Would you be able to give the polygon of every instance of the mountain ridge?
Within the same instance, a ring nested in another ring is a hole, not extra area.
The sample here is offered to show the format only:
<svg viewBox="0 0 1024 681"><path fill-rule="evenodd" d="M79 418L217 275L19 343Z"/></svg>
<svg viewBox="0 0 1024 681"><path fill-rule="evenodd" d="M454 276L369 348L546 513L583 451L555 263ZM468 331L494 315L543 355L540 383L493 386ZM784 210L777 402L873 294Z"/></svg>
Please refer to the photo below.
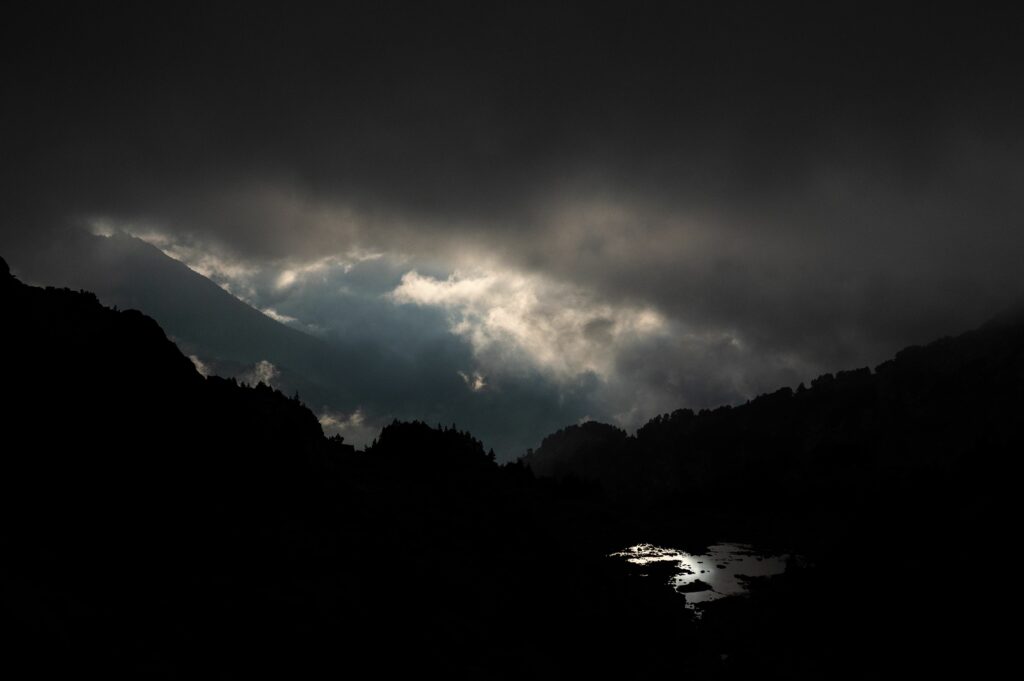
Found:
<svg viewBox="0 0 1024 681"><path fill-rule="evenodd" d="M580 654L593 641L622 644L662 666L670 637L689 628L685 614L659 604L661 590L623 583L624 570L606 563L595 501L535 483L517 467L499 467L477 439L464 432L396 421L363 453L325 436L314 414L299 401L263 384L245 386L232 379L202 376L153 320L137 311L108 309L90 292L26 286L0 266L0 306L10 324L0 336L0 353L13 358L3 385L6 406L0 467L0 534L7 559L0 568L0 616L9 666L35 669L40 679L88 668L121 679L156 673L165 678L221 677L237 678L443 671L461 676L563 678L591 666ZM626 607L653 615L642 628L628 623ZM635 662L624 654L611 663L624 670ZM601 585L624 589L593 599ZM526 643L519 636L528 626L536 636Z"/></svg>
<svg viewBox="0 0 1024 681"><path fill-rule="evenodd" d="M201 375L153 320L136 311L106 309L91 292L25 286L0 268L0 305L9 324L0 340L6 358L4 454L0 459L0 534L8 558L0 568L0 600L14 660L32 665L43 678L89 668L128 678L156 670L165 678L194 678L196 668L229 678L340 673L443 671L471 678L571 678L687 670L714 678L780 677L851 678L957 668L976 672L1002 662L994 651L1013 650L1003 623L1007 599L951 599L941 557L951 550L997 546L1012 528L1013 464L1020 451L1024 332L1013 326L906 350L879 368L884 390L863 370L822 377L804 391L781 390L742 406L696 414L682 410L651 422L634 441L652 446L620 456L625 433L593 423L578 428L613 440L608 467L592 469L619 477L618 486L534 477L525 465L498 466L471 434L417 423L394 423L363 453L325 436L315 416L300 401L272 388ZM605 556L637 541L704 546L724 537L746 539L803 556L781 577L752 581L750 597L707 605L700 623L650 567L630 566ZM882 572L865 574L864 562L885 563ZM940 659L926 657L936 647L949 652Z"/></svg>
<svg viewBox="0 0 1024 681"><path fill-rule="evenodd" d="M331 306L330 330L320 337L275 320L149 243L119 231L108 237L70 229L49 243L20 248L10 262L22 280L94 291L105 304L139 309L156 319L187 355L195 356L206 373L235 377L246 382L267 381L288 394L298 394L322 419L325 427L359 446L368 445L384 425L397 418L467 426L497 451L500 459L509 460L556 426L579 418L573 403L563 409L557 386L538 375L475 392L462 376L475 365L472 348L451 332L439 316L426 323L421 310L398 305L376 292Z"/></svg>
<svg viewBox="0 0 1024 681"><path fill-rule="evenodd" d="M281 372L280 384L283 389L302 394L315 406L331 405L337 408L349 407L356 398L337 377L345 372L347 362L341 354L321 340L270 318L179 261L169 257L156 247L138 238L119 232L107 237L69 231L65 241L22 255L19 275L29 280L93 291L107 304L144 310L171 331L186 354L197 354L204 363L238 373L261 361L269 361ZM68 251L78 251L77 257L68 257Z"/></svg>
<svg viewBox="0 0 1024 681"><path fill-rule="evenodd" d="M589 480L637 505L665 505L672 508L712 502L716 496L741 499L734 515L750 512L770 526L772 513L752 512L757 507L777 508L791 520L800 504L822 504L835 510L844 498L873 493L897 505L900 485L924 494L930 484L952 486L981 479L1013 460L1013 452L1024 445L1021 434L1014 429L1016 410L1024 406L1024 319L1016 308L960 335L902 349L876 367L826 373L795 389L784 387L741 404L697 411L682 409L655 417L629 436L610 427L570 426L552 435L520 460L538 475ZM782 503L768 502L768 490L788 490ZM884 486L896 486L882 494Z"/></svg>

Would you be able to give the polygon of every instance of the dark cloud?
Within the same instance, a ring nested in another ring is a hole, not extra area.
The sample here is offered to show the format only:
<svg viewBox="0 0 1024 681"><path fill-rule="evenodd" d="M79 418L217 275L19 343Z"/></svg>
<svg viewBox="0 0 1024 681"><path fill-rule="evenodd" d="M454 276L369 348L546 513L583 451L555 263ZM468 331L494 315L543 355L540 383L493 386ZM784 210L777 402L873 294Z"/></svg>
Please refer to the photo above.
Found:
<svg viewBox="0 0 1024 681"><path fill-rule="evenodd" d="M525 285L488 288L572 299L593 318L563 316L553 303L516 308L517 322L533 327L555 318L543 342L583 355L566 364L578 370L580 408L619 413L740 399L775 382L805 380L814 371L879 361L900 346L973 325L1024 294L1021 273L1022 63L1016 16L976 6L949 12L888 3L843 6L703 3L539 4L349 4L326 13L289 4L267 9L205 2L195 7L119 4L62 9L21 6L8 12L2 31L1 192L4 249L54 239L54 229L103 217L163 240L161 246L195 266L205 257L250 269L221 280L255 305L347 343L354 327L368 349L388 338L421 337L427 328L449 344L453 316L461 320L461 356L443 364L450 390L480 402L457 372L485 371L508 399L532 400L524 378L514 390L494 369L512 366L511 326L498 327L481 312L498 294L466 294L466 281L489 268ZM461 289L443 289L444 298L382 307L379 301L415 269L424 287L460 272ZM324 276L276 287L282 274L351 254L388 254L339 276L336 262ZM659 332L643 336L615 335L645 309L660 316ZM417 344L400 370L410 376L432 362ZM552 360L533 369L551 381Z"/></svg>
<svg viewBox="0 0 1024 681"><path fill-rule="evenodd" d="M674 195L685 181L691 193L776 193L841 154L883 154L910 172L928 165L936 143L958 125L972 129L1015 124L1019 103L1011 96L1019 79L1013 23L1001 15L926 13L862 5L844 10L703 6L699 3L607 7L546 4L532 8L482 9L476 4L407 7L408 3L316 13L285 6L263 11L205 2L201 9L83 8L10 16L6 24L5 89L13 105L4 114L20 133L5 146L30 168L65 185L44 190L76 194L75 183L84 184L80 201L106 210L117 199L142 212L182 191L198 202L259 181L411 213L481 218L492 224L520 212L558 183L589 175ZM219 227L249 249L260 247L240 224Z"/></svg>

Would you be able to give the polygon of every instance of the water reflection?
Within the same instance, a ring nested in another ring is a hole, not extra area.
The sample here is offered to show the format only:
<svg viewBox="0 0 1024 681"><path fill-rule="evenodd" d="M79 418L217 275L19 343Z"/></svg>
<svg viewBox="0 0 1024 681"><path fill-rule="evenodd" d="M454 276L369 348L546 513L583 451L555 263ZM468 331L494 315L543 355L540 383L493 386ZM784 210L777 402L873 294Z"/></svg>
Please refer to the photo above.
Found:
<svg viewBox="0 0 1024 681"><path fill-rule="evenodd" d="M691 554L675 549L656 546L651 544L639 544L613 554L612 557L622 557L631 563L639 565L668 562L675 563L675 571L669 583L679 592L685 594L688 608L724 597L742 594L747 590L747 578L775 575L785 571L788 555L768 555L755 551L749 544L721 543L709 547L705 554Z"/></svg>

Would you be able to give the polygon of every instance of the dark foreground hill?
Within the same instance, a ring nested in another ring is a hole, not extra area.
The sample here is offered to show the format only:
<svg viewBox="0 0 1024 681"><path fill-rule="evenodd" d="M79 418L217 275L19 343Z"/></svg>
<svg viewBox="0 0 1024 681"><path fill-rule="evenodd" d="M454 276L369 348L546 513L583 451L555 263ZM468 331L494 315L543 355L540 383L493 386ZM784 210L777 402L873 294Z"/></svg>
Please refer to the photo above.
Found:
<svg viewBox="0 0 1024 681"><path fill-rule="evenodd" d="M79 230L67 230L57 239L20 247L8 259L12 270L22 282L91 291L106 305L138 310L153 318L185 354L196 357L206 373L240 378L257 375L257 366L272 374L265 380L289 395L298 392L313 413L339 418L360 415L365 425L349 429L348 437L364 446L392 416L468 426L506 461L548 432L574 419L570 407L554 408L557 397L552 386L506 385L502 391L481 393L469 390L456 369L463 370L471 363L470 349L446 332L443 322L410 321L411 306L395 306L371 296L347 298L344 310L316 336L275 320L148 242L119 231L106 238ZM377 270L370 267L351 274L355 282ZM393 326L388 333L381 326L386 317Z"/></svg>
<svg viewBox="0 0 1024 681"><path fill-rule="evenodd" d="M634 509L648 508L660 513L670 508L700 514L705 508L720 519L720 530L747 533L763 538L777 531L788 540L825 541L849 539L843 531L868 530L882 534L922 531L947 514L961 515L967 502L992 505L1006 500L1024 442L1024 311L1006 315L963 335L905 349L873 370L868 368L821 375L809 387L783 388L739 406L694 412L685 408L653 419L631 436L611 426L594 422L571 426L548 437L522 461L538 475L560 478L573 477L598 483ZM830 532L822 532L822 521L830 524Z"/></svg>
<svg viewBox="0 0 1024 681"><path fill-rule="evenodd" d="M8 275L6 265L0 273L1 349L5 360L1 485L3 561L1 566L4 668L44 679L84 674L138 678L369 677L441 673L454 678L565 678L603 670L707 665L697 647L679 646L689 635L690 619L653 584L629 580L601 555L609 551L605 506L583 489L537 483L518 466L498 467L477 440L452 428L395 423L364 453L324 437L316 419L300 402L262 385L251 387L199 374L152 320L136 312L105 309L91 293L27 287Z"/></svg>
<svg viewBox="0 0 1024 681"><path fill-rule="evenodd" d="M359 400L359 387L351 377L358 367L350 355L319 339L282 324L250 306L150 244L120 232L106 238L74 230L44 247L19 253L10 263L22 280L89 290L106 304L141 310L158 321L185 354L194 354L222 375L239 375L261 361L270 361L278 371L277 383L299 391L309 405L317 409L329 404L337 409L353 409Z"/></svg>
<svg viewBox="0 0 1024 681"><path fill-rule="evenodd" d="M588 481L608 491L647 535L664 541L743 540L799 552L816 565L810 574L778 580L760 597L758 608L775 599L780 608L752 614L747 605L729 604L709 613L709 623L735 633L750 618L771 613L772 625L759 632L760 641L745 649L748 673L797 663L792 646L819 647L850 672L895 676L894 660L908 675L963 666L971 674L1013 648L1001 619L1019 607L1015 578L1003 572L1005 552L1016 551L1020 456L1024 447L1024 315L1019 310L995 319L970 333L903 350L881 366L820 376L808 387L784 388L739 406L700 411L681 410L653 419L631 436L612 426L596 423L571 426L548 437L522 461L538 475Z"/></svg>
<svg viewBox="0 0 1024 681"><path fill-rule="evenodd" d="M998 552L1015 539L1004 514L1012 507L1020 408L1019 330L1011 323L978 332L976 343L945 342L954 352L909 351L890 369L826 378L808 390L765 397L745 408L658 419L635 437L589 425L580 448L571 432L560 437L566 473L591 452L600 454L589 474L609 487L611 499L595 483L536 479L522 465L497 466L479 441L455 429L395 422L363 453L323 436L316 418L297 400L272 389L201 376L152 320L136 312L105 309L90 293L28 287L8 275L0 269L1 350L5 359L2 457L0 461L0 595L5 669L23 677L304 678L443 674L455 678L562 678L694 674L704 678L901 678L955 668L977 673L1002 658L1012 639L996 617L1015 609L999 570L966 572L956 559L998 563ZM640 578L604 554L630 543L665 537L691 543L714 539L751 538L793 544L814 565L757 585L751 598L720 603L698 623L656 576Z"/></svg>

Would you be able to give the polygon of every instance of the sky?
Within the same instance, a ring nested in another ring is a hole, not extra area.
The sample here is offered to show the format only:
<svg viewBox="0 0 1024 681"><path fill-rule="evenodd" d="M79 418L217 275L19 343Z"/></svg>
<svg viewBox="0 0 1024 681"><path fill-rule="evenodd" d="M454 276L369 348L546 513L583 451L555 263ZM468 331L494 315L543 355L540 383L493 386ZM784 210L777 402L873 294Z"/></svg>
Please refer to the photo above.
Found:
<svg viewBox="0 0 1024 681"><path fill-rule="evenodd" d="M321 418L327 425L438 410L422 372L447 376L460 408L490 433L506 428L504 448L520 450L544 433L522 426L540 411L549 423L596 419L633 429L661 411L732 403L833 370L877 364L903 346L966 330L1019 301L1024 293L1022 210L1022 60L1017 17L973 3L949 10L891 3L346 3L327 12L292 1L272 7L209 3L92 3L76 8L15 6L0 29L0 221L0 249L16 251L63 239L71 231L123 231L147 240L276 320L352 347L404 360L372 366L394 389Z"/></svg>

